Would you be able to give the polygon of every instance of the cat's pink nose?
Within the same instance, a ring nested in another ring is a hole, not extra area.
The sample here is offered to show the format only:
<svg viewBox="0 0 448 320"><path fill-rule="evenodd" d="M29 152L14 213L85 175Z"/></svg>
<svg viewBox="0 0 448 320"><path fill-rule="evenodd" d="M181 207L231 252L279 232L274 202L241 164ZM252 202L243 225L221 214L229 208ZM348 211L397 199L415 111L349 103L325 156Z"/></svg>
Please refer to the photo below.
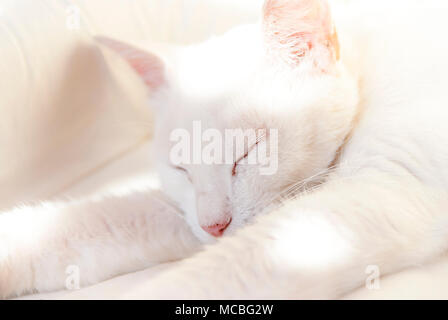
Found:
<svg viewBox="0 0 448 320"><path fill-rule="evenodd" d="M229 226L231 222L231 217L227 222L214 224L215 225L205 226L201 226L204 231L215 237L219 237L222 236L227 227Z"/></svg>

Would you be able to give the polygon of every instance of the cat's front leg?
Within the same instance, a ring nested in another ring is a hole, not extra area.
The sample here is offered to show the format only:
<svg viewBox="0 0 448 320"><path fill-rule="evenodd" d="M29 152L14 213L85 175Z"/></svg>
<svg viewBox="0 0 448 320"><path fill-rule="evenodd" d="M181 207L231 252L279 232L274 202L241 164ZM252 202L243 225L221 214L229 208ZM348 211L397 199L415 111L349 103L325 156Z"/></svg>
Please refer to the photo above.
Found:
<svg viewBox="0 0 448 320"><path fill-rule="evenodd" d="M315 192L290 201L268 216L262 218L254 225L241 230L237 235L224 239L218 244L181 263L178 269L165 273L127 294L124 298L246 299L271 298L336 298L364 284L368 276L366 272L373 265L383 275L429 261L446 250L448 243L448 217L443 209L448 207L448 196L446 191L427 187L411 176L394 176L373 170L348 178L344 177L336 178Z"/></svg>
<svg viewBox="0 0 448 320"><path fill-rule="evenodd" d="M154 191L132 193L126 196L109 196L91 200L75 201L67 203L47 203L34 207L22 207L0 214L0 297L8 297L36 291L42 292L63 289L67 286L83 286L95 283L120 274L138 270L155 264L184 258L199 248L199 242L194 236L185 222L176 209L168 204L162 195Z"/></svg>

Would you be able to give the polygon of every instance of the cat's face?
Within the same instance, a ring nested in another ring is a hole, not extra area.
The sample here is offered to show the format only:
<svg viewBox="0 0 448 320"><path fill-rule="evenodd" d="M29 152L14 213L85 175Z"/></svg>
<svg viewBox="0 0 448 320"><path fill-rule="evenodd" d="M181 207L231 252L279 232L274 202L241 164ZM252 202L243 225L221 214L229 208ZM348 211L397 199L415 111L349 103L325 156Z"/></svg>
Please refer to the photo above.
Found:
<svg viewBox="0 0 448 320"><path fill-rule="evenodd" d="M349 131L355 112L357 92L354 82L338 60L338 44L332 29L327 8L318 0L266 1L262 26L243 27L233 30L224 36L201 45L182 50L173 63L173 69L157 75L157 70L163 70L161 61L136 49L128 60L154 90L150 103L156 114L156 126L153 151L164 191L179 205L196 235L204 241L230 233L249 222L257 215L262 213L290 186L320 173L330 165ZM243 140L243 148L234 147L236 140L230 139L228 133L236 133L235 129L254 133L255 139ZM220 140L221 157L205 148L210 142ZM115 49L122 44L108 42ZM184 141L189 141L190 145L185 149ZM213 159L206 159L209 154L215 155ZM255 161L248 164L249 158Z"/></svg>

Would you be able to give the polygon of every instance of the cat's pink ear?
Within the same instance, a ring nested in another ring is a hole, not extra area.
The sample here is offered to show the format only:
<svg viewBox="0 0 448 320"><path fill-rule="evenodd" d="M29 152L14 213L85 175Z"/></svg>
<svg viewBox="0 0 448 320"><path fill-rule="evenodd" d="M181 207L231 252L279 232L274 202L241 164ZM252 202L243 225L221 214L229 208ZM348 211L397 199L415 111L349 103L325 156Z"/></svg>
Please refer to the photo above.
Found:
<svg viewBox="0 0 448 320"><path fill-rule="evenodd" d="M322 70L326 70L332 64L339 59L339 45L336 32L333 24L328 4L326 0L266 0L264 5L263 20L264 33L268 54L273 57L279 58L290 65L297 65L309 56L313 60L314 64Z"/></svg>
<svg viewBox="0 0 448 320"><path fill-rule="evenodd" d="M117 40L105 37L96 37L96 40L121 55L140 76L148 87L155 90L165 83L165 67L163 62L160 58L153 54L137 48Z"/></svg>

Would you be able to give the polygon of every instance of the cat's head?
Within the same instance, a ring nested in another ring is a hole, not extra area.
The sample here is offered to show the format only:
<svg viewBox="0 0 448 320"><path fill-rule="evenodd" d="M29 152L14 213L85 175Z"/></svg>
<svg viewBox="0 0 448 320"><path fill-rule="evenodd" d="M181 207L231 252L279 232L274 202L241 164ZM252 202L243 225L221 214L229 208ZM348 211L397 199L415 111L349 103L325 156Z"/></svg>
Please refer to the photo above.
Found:
<svg viewBox="0 0 448 320"><path fill-rule="evenodd" d="M105 39L101 41L120 53L141 76L151 90L150 104L156 115L156 126L153 151L160 174L164 191L178 203L196 235L205 241L233 231L248 222L257 214L261 212L286 188L323 171L331 164L349 132L356 112L357 98L356 83L341 63L339 44L326 1L317 0L271 0L264 3L263 20L259 25L239 27L220 37L199 45L181 49L169 67L156 56L116 41ZM226 129L252 129L256 140L246 139L242 148L234 147L226 134ZM247 164L248 159L266 151L267 157L254 164ZM206 159L208 155L217 155L218 149L222 150L221 162L218 158ZM188 138L190 144L187 152L185 148ZM185 155L188 161L179 161Z"/></svg>

